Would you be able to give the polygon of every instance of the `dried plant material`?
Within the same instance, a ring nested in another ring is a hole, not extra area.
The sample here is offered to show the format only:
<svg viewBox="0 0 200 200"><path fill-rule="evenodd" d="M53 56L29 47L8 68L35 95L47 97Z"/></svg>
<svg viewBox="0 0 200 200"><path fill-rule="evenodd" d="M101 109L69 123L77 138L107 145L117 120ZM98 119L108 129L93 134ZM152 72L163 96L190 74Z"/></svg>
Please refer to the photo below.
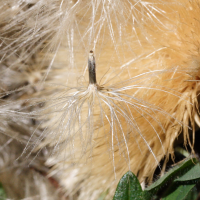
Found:
<svg viewBox="0 0 200 200"><path fill-rule="evenodd" d="M122 175L129 170L138 176L139 181L145 183L151 182L153 174L161 159L174 156L174 143L180 134L183 136L185 145L189 145L193 149L195 124L200 124L198 107L199 81L199 40L198 33L200 29L199 22L199 2L154 0L145 1L113 0L105 0L49 1L43 0L33 1L9 0L1 4L0 25L1 42L0 85L1 96L0 113L0 126L2 137L13 140L13 146L17 145L17 140L22 143L20 151L17 156L11 157L9 162L25 160L27 165L35 165L41 157L44 165L48 177L52 177L62 189L63 198L73 197L75 199L97 199L101 193L108 191L107 200L112 197L118 182ZM3 141L1 145L10 151L7 142ZM7 167L4 160L1 167ZM2 149L2 156L7 154ZM23 171L19 164L19 171ZM35 190L37 195L41 192ZM22 191L20 199L24 195Z"/></svg>

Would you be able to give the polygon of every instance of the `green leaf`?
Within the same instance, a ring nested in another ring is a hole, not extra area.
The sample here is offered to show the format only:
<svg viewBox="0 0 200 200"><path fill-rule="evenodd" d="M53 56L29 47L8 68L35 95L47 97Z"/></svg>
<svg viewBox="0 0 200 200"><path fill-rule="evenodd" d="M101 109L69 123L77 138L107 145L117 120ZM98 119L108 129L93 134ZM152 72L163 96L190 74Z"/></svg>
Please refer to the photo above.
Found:
<svg viewBox="0 0 200 200"><path fill-rule="evenodd" d="M200 179L200 163L196 163L196 164L191 165L189 169L183 174L174 180L173 181L171 185L167 190L164 195L164 198L161 199L168 200L174 200L191 199L189 200L195 199L195 195L194 191L192 194L192 189L195 188L197 182L198 183ZM191 197L193 196L194 198Z"/></svg>
<svg viewBox="0 0 200 200"><path fill-rule="evenodd" d="M188 181L195 180L200 178L200 163L198 163L195 165L190 169L185 174L178 178L173 181Z"/></svg>
<svg viewBox="0 0 200 200"><path fill-rule="evenodd" d="M176 166L168 172L162 177L147 188L146 187L145 192L152 192L150 193L155 194L160 188L165 186L168 182L172 181L177 178L178 175L179 177L186 173L189 169L194 167L197 162L197 160L195 159L187 159L180 164Z"/></svg>
<svg viewBox="0 0 200 200"><path fill-rule="evenodd" d="M0 200L5 200L6 199L6 195L2 185L0 182Z"/></svg>
<svg viewBox="0 0 200 200"><path fill-rule="evenodd" d="M171 189L170 191L169 189L169 194L166 194L165 197L162 198L162 200L182 200L186 198L189 193L195 186L195 184L188 184L186 185L180 185L176 187L172 186Z"/></svg>
<svg viewBox="0 0 200 200"><path fill-rule="evenodd" d="M185 199L184 197L184 200L196 200L198 196L198 192L199 193L197 189L197 187L194 187L188 194Z"/></svg>
<svg viewBox="0 0 200 200"><path fill-rule="evenodd" d="M143 192L140 184L137 178L133 173L129 171L124 175L123 176L119 182L114 196L113 200L143 200Z"/></svg>
<svg viewBox="0 0 200 200"><path fill-rule="evenodd" d="M143 191L137 178L132 172L128 172L123 176L118 184L113 200L148 200L156 197L157 192L160 190L163 198L161 199L168 200L175 200L190 199L190 196L197 196L197 192L192 192L195 187L197 182L200 182L200 164L197 159L193 158L194 159L188 159L184 160L181 164L177 165L173 168L157 181ZM164 193L163 195L163 191L165 191Z"/></svg>

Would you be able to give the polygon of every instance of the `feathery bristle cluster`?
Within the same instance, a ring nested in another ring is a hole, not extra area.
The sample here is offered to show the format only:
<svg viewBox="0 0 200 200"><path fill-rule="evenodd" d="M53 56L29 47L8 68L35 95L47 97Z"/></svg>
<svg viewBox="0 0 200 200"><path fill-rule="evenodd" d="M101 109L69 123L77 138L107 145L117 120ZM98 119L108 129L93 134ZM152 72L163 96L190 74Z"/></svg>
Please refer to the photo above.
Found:
<svg viewBox="0 0 200 200"><path fill-rule="evenodd" d="M97 199L101 193L108 191L107 199L112 196L116 185L119 179L128 170L132 170L138 177L141 182L148 182L152 180L153 174L161 159L173 155L174 141L182 133L184 137L184 142L192 147L194 142L190 140L188 129L192 129L194 134L195 122L200 125L197 96L199 92L199 58L198 45L200 40L196 33L200 30L199 21L199 9L198 2L154 0L85 0L58 1L52 0L23 0L9 0L1 4L0 25L1 42L0 61L0 86L1 96L0 109L1 151L0 163L1 169L9 168L7 163L17 162L16 168L13 169L12 174L23 173L24 167L31 166L34 174L23 180L30 183L34 177L49 188L47 180L43 181L43 166L46 172L62 189L62 195L82 199ZM49 199L50 189L43 189L47 194L42 194L33 183L35 195L43 199ZM22 190L19 199L33 194L27 189L27 193ZM11 153L10 160L6 163L7 155L6 151ZM20 149L16 156L12 149ZM10 195L10 189L7 196L14 198L14 194ZM38 167L40 160L44 161ZM7 175L2 169L2 174ZM54 199L59 198L60 193Z"/></svg>

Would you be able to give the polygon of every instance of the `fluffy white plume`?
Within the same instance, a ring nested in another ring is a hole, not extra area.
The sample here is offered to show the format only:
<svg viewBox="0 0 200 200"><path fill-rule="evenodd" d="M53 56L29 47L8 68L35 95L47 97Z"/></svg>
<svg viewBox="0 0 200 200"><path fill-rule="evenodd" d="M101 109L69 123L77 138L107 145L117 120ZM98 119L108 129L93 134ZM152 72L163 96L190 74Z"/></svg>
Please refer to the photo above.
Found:
<svg viewBox="0 0 200 200"><path fill-rule="evenodd" d="M144 0L37 0L2 0L0 7L0 33L1 37L0 66L0 82L1 100L0 105L1 155L0 159L1 173L4 178L0 179L6 189L9 198L23 198L54 199L58 198L91 199L96 199L102 194L106 194L106 199L110 199L120 178L128 169L136 174L141 182L149 183L152 179L153 174L161 159L173 156L175 139L182 133L185 143L193 147L194 139L190 140L189 130L195 131L195 122L199 124L198 100L200 72L198 44L200 39L197 33L200 31L198 1ZM88 58L94 50L95 62L96 82L93 75L88 75ZM22 186L18 182L22 176L23 182ZM10 182L5 180L11 180L13 191L9 186ZM14 163L18 163L13 167L9 168ZM13 182L11 175L16 177Z"/></svg>

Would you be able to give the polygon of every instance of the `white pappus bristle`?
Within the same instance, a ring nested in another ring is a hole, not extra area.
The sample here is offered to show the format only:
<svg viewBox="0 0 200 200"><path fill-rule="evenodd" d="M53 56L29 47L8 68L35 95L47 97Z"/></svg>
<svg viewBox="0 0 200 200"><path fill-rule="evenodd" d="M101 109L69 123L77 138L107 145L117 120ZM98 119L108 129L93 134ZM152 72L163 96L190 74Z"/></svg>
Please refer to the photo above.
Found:
<svg viewBox="0 0 200 200"><path fill-rule="evenodd" d="M106 199L111 199L113 195L117 184L122 175L129 170L138 176L141 183L146 184L151 181L155 170L163 158L167 159L174 156L174 144L179 135L183 135L185 145L189 145L193 149L195 127L199 122L198 102L200 73L199 46L200 38L197 34L200 30L199 1L149 0L50 0L2 0L0 6L0 91L1 95L0 108L0 133L2 139L0 143L0 181L6 190L8 198L49 199L85 199L96 200L103 193L107 193ZM9 188L11 183L13 190Z"/></svg>

